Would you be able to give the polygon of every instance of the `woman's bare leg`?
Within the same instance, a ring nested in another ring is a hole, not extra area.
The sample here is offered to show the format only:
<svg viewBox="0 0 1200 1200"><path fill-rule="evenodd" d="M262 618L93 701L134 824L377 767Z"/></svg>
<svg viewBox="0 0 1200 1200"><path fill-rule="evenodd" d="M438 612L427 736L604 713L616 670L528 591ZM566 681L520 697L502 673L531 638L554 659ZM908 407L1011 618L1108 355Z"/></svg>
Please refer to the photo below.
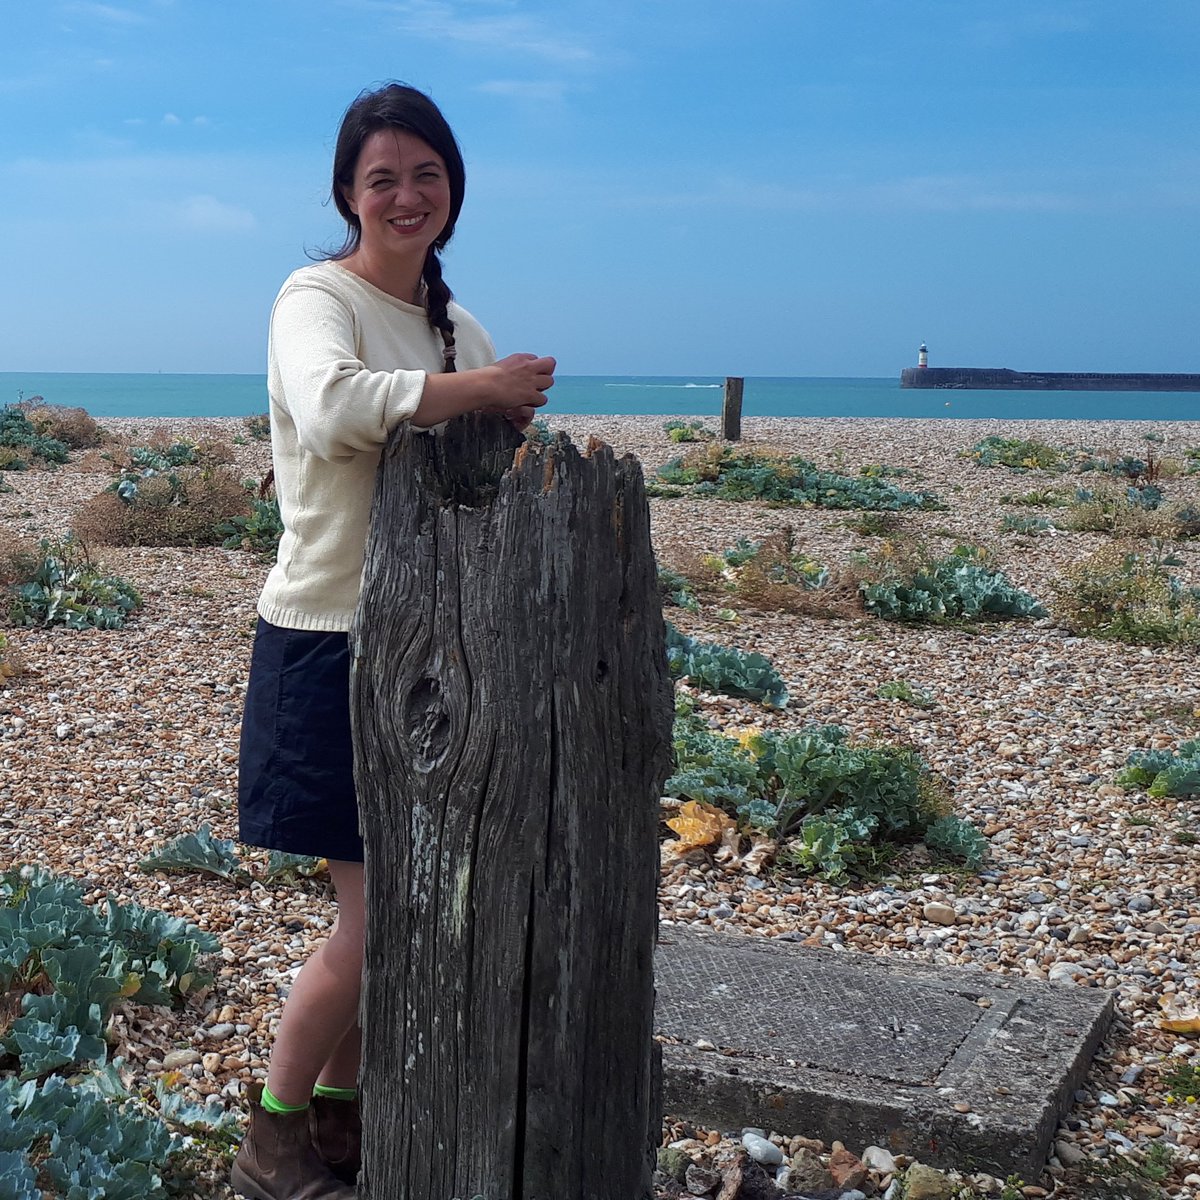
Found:
<svg viewBox="0 0 1200 1200"><path fill-rule="evenodd" d="M365 927L362 863L330 860L329 867L338 903L338 916L329 939L305 962L286 1000L271 1054L267 1086L274 1097L285 1106L307 1105L318 1077L327 1086L350 1087L356 1086L359 1037L357 1023L361 984Z"/></svg>
<svg viewBox="0 0 1200 1200"><path fill-rule="evenodd" d="M316 1081L324 1087L351 1089L357 1088L361 1053L361 1028L357 1020L338 1044L327 1060Z"/></svg>

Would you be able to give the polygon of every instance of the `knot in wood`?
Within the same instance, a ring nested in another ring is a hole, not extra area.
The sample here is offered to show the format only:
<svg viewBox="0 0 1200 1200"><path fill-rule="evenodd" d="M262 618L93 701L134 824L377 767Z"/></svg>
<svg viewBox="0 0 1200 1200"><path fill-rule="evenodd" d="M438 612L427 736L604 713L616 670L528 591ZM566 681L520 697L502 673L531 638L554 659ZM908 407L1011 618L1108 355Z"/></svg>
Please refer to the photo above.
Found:
<svg viewBox="0 0 1200 1200"><path fill-rule="evenodd" d="M441 685L437 679L427 677L418 681L409 695L404 707L403 727L418 759L424 764L433 765L443 756L450 741L451 724Z"/></svg>

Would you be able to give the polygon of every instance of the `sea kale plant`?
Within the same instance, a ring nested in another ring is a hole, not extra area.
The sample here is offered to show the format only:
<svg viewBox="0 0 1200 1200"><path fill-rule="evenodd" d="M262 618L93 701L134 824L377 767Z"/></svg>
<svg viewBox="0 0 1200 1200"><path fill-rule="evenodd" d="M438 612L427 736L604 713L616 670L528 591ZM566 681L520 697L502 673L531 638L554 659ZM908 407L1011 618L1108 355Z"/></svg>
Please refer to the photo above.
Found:
<svg viewBox="0 0 1200 1200"><path fill-rule="evenodd" d="M863 582L860 588L865 611L889 620L908 622L974 621L1046 616L1046 610L1032 595L1015 587L1000 570L992 565L986 552L975 547L959 546L949 554L937 559L880 556L867 570L875 576Z"/></svg>
<svg viewBox="0 0 1200 1200"><path fill-rule="evenodd" d="M42 539L37 552L19 556L15 563L16 580L8 587L9 617L15 624L27 626L63 625L73 629L119 629L143 602L132 585L92 562L82 545L68 537L56 540Z"/></svg>
<svg viewBox="0 0 1200 1200"><path fill-rule="evenodd" d="M0 470L25 470L32 466L54 467L67 461L68 448L65 442L40 432L21 406L9 405L0 408Z"/></svg>
<svg viewBox="0 0 1200 1200"><path fill-rule="evenodd" d="M248 480L244 485L249 494L250 512L246 514L235 514L217 525L216 533L223 536L222 548L244 550L255 554L266 562L274 563L277 558L279 543L284 529L278 500L275 495L262 496L260 485Z"/></svg>
<svg viewBox="0 0 1200 1200"><path fill-rule="evenodd" d="M779 862L836 881L870 860L873 850L883 844L925 842L930 848L978 867L986 857L986 840L975 827L951 815L946 789L913 749L851 740L839 726L813 726L785 734L752 730L737 738L714 731L696 713L684 711L676 717L674 744L677 769L665 786L669 796L710 804L733 815L744 832L765 834L780 843Z"/></svg>
<svg viewBox="0 0 1200 1200"><path fill-rule="evenodd" d="M1128 789L1142 789L1155 798L1200 796L1200 738L1181 743L1176 752L1164 750L1136 751L1128 756L1125 769L1117 776L1116 783Z"/></svg>
<svg viewBox="0 0 1200 1200"><path fill-rule="evenodd" d="M931 509L943 507L932 493L903 490L878 473L852 476L822 469L799 456L787 456L714 443L670 462L659 469L658 477L664 484L690 489L691 495L738 501L754 501L810 507L896 511L902 509Z"/></svg>
<svg viewBox="0 0 1200 1200"><path fill-rule="evenodd" d="M682 608L690 612L698 612L700 607L699 601L693 591L691 583L685 576L674 570L660 565L657 569L658 584L663 604Z"/></svg>
<svg viewBox="0 0 1200 1200"><path fill-rule="evenodd" d="M788 701L788 693L783 679L765 656L717 644L697 641L682 634L669 621L666 626L667 665L673 679L685 679L698 689L757 700L767 707L784 709Z"/></svg>
<svg viewBox="0 0 1200 1200"><path fill-rule="evenodd" d="M85 904L80 886L31 866L0 875L0 1038L0 1195L18 1200L41 1200L45 1195L113 1200L166 1200L163 1173L170 1157L185 1146L159 1115L146 1107L121 1081L119 1060L109 1061L109 1022L117 1004L173 1005L212 982L197 960L217 949L217 939L182 920L135 904L122 906L110 897L101 908ZM215 1125L228 1118L193 1108L186 1121Z"/></svg>

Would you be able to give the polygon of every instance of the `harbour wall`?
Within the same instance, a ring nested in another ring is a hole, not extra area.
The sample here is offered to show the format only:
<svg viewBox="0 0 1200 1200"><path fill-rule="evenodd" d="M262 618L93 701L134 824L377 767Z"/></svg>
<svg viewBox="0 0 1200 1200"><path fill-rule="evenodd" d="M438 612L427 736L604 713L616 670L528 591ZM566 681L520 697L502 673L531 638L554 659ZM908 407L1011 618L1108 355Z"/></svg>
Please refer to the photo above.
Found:
<svg viewBox="0 0 1200 1200"><path fill-rule="evenodd" d="M935 367L908 367L901 370L901 388L951 389L1141 391L1187 392L1200 390L1200 374L1136 373L1087 373L1021 372L1001 368Z"/></svg>

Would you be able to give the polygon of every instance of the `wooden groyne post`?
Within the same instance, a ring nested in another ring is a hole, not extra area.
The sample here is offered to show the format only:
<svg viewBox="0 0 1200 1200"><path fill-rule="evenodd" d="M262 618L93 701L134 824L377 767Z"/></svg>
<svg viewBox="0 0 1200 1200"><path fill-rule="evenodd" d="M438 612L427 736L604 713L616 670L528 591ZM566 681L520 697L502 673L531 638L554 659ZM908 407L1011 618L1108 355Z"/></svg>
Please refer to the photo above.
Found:
<svg viewBox="0 0 1200 1200"><path fill-rule="evenodd" d="M648 1200L661 1120L653 1025L658 799L669 768L673 707L641 466L596 442L582 454L562 435L544 448L528 444L502 418L471 415L425 435L401 426L385 450L378 478L361 598L351 639L355 772L366 855L367 924L361 1090L365 1136L359 1196L375 1200Z"/></svg>
<svg viewBox="0 0 1200 1200"><path fill-rule="evenodd" d="M722 416L722 438L727 441L738 441L741 436L741 419L744 379L740 377L726 377L724 386Z"/></svg>

